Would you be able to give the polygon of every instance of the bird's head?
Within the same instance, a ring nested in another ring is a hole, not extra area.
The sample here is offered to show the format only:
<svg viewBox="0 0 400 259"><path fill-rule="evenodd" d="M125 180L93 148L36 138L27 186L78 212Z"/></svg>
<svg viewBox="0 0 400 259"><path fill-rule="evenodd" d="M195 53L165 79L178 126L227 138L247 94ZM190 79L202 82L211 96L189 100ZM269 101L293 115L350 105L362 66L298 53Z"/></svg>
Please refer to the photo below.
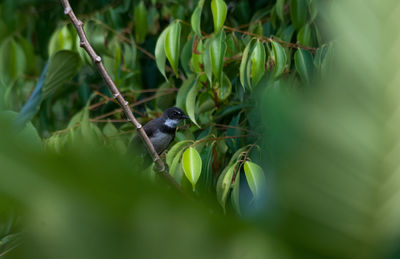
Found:
<svg viewBox="0 0 400 259"><path fill-rule="evenodd" d="M171 107L164 111L163 116L162 116L165 121L165 125L169 126L167 127L175 128L178 123L185 119L189 119L189 117L180 109L176 107Z"/></svg>

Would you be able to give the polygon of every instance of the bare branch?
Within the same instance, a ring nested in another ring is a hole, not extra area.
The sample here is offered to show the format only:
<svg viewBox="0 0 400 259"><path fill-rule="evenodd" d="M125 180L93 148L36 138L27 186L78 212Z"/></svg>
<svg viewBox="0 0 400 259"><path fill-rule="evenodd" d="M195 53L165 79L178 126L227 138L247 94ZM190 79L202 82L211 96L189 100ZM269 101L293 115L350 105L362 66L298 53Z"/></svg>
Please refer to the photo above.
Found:
<svg viewBox="0 0 400 259"><path fill-rule="evenodd" d="M150 140L144 130L142 126L136 119L131 110L128 102L124 98L112 80L110 76L106 70L101 58L94 50L90 44L87 38L83 28L83 22L78 19L72 9L68 0L61 0L62 4L64 8L64 13L68 15L78 34L80 41L80 46L88 53L94 64L97 68L110 90L113 96L117 101L121 108L124 112L127 118L133 125L137 130L140 137L141 137L145 144L156 165L156 170L163 173L175 186L179 186L174 180L168 173L164 164L155 150Z"/></svg>

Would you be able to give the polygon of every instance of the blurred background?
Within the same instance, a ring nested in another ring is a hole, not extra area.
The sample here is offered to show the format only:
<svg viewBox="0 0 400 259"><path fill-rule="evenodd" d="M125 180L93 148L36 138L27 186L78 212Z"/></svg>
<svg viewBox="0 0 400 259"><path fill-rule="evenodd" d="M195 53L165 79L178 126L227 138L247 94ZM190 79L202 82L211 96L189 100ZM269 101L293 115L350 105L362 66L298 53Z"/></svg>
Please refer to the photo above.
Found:
<svg viewBox="0 0 400 259"><path fill-rule="evenodd" d="M79 40L59 1L1 0L0 5L0 258L321 258L400 258L400 215L399 134L400 118L398 109L400 64L398 18L400 14L400 2L392 0L317 1L313 0L209 1L138 1L132 0L70 1L77 16L84 21L88 38L102 58L108 71L142 124L157 117L169 106L178 106L190 115L191 121L180 126L175 141L164 158L180 189L176 189L149 169L144 172L134 170L125 147L136 132L125 118L88 56L79 47ZM197 181L187 177L182 165L186 161L182 155L188 147L193 147L199 155L200 173ZM162 41L164 31L169 40Z"/></svg>

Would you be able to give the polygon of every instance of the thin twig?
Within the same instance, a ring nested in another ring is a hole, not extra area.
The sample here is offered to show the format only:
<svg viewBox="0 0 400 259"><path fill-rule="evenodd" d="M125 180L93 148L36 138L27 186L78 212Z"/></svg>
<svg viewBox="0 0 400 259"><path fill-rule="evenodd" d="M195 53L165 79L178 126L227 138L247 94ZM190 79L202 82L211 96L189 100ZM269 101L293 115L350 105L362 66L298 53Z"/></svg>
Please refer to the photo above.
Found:
<svg viewBox="0 0 400 259"><path fill-rule="evenodd" d="M318 49L299 44L283 41L273 36L271 37L265 37L258 34L253 33L241 30L239 29L242 28L247 27L251 25L253 23L249 23L239 27L235 28L227 26L223 26L224 29L228 31L239 32L237 33L245 34L251 36L256 37L266 42L270 42L273 41L281 44L285 46L285 47L308 50L312 52L314 52ZM188 26L192 26L187 22L179 19L176 20ZM213 33L208 35L203 36L204 38L208 38L213 36L214 34ZM259 20L254 22L264 21L263 20L263 19ZM266 17L267 19L270 17ZM204 34L204 32L201 33Z"/></svg>
<svg viewBox="0 0 400 259"><path fill-rule="evenodd" d="M107 72L100 56L99 57L90 44L87 38L83 28L83 22L78 19L72 9L68 0L60 0L64 8L64 13L68 15L78 34L80 41L80 46L88 53L110 90L113 96L118 102L125 114L128 119L137 130L140 137L141 137L154 161L158 167L156 169L166 175L170 175L166 172L166 168L163 161L161 160L149 138L144 130L142 126L136 119L131 110L128 102L124 98ZM179 186L173 178L169 177L168 179L176 186Z"/></svg>
<svg viewBox="0 0 400 259"><path fill-rule="evenodd" d="M168 92L163 94L158 95L154 95L150 97L146 98L143 99L134 103L129 105L130 107L134 107L152 100L172 93L174 92ZM94 118L95 119L102 119L115 114L124 110L121 109L116 109L108 113L103 114Z"/></svg>
<svg viewBox="0 0 400 259"><path fill-rule="evenodd" d="M224 29L230 31L237 32L243 34L245 34L251 36L256 37L264 41L269 42L273 41L281 44L285 46L286 47L292 48L310 50L308 51L314 52L318 49L315 48L306 46L299 44L287 42L280 40L273 36L271 37L267 37L261 36L258 34L253 33L237 29L238 28L233 28L228 26L224 26Z"/></svg>
<svg viewBox="0 0 400 259"><path fill-rule="evenodd" d="M250 136L248 135L238 135L236 136L230 136L216 137L201 139L194 142L193 145L196 145L203 142L212 141L216 141L228 139L242 138Z"/></svg>

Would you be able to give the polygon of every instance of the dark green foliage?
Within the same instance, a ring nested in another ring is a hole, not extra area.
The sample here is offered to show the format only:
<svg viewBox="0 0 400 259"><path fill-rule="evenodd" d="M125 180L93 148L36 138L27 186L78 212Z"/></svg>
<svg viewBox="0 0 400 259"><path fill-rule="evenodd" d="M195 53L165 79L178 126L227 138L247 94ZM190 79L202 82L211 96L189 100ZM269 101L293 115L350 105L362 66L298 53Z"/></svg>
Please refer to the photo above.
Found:
<svg viewBox="0 0 400 259"><path fill-rule="evenodd" d="M133 159L126 155L127 144L136 133L121 111L87 54L80 48L77 34L64 14L59 1L3 0L0 7L0 257L23 258L282 258L395 258L399 235L398 190L398 91L393 82L398 82L397 29L390 17L399 17L393 6L368 1L337 1L331 9L328 1L298 0L225 1L221 0L188 1L170 0L71 1L73 9L84 22L88 39L101 57L112 78L142 124L159 116L169 106L181 107L192 119L180 127L174 142L163 157L171 174L186 194L176 193L150 169L140 173L131 164ZM246 224L236 218L248 220Z"/></svg>

